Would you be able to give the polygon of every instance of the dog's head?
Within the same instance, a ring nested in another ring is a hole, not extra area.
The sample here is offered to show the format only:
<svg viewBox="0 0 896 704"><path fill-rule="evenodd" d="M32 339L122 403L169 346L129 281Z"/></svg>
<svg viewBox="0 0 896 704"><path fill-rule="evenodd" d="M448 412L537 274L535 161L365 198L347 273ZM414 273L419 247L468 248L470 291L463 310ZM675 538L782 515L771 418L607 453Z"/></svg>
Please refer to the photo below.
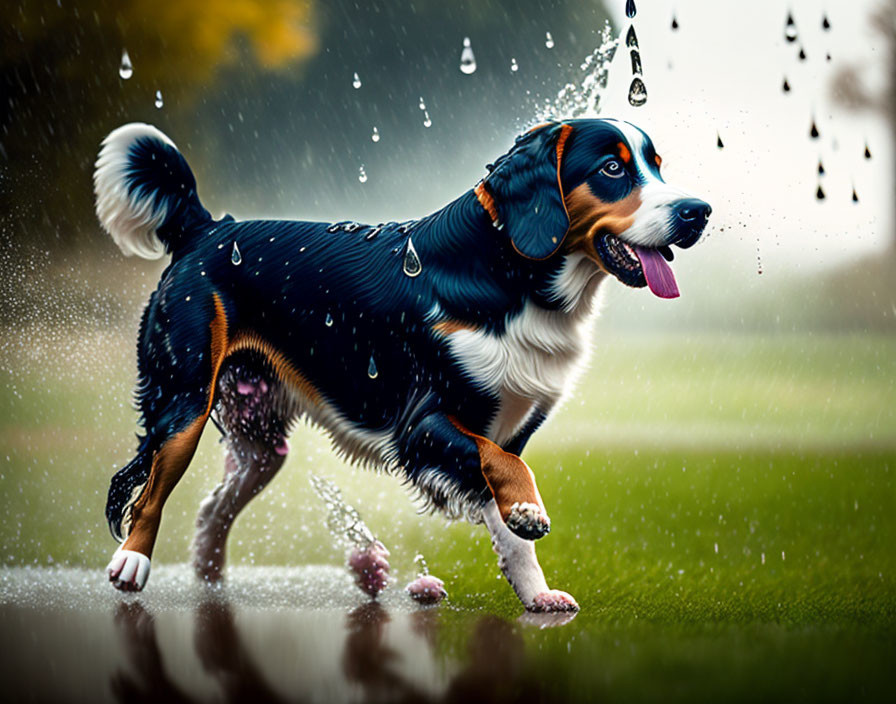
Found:
<svg viewBox="0 0 896 704"><path fill-rule="evenodd" d="M696 243L703 232L712 208L705 202L665 183L660 172L661 160L647 134L629 123L606 119L587 119L544 124L520 136L512 149L498 160L477 190L477 196L508 233L514 249L528 259L543 260L560 253L582 252L599 267L630 287L648 286L658 296L669 298L679 295L675 278L667 262L673 259L671 244L685 249Z"/></svg>

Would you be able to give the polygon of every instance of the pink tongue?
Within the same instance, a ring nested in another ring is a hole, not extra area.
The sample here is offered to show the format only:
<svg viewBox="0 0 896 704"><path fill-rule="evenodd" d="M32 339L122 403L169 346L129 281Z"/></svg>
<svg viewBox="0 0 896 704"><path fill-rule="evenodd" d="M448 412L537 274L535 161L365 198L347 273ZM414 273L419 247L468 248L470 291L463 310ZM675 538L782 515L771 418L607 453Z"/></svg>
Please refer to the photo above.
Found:
<svg viewBox="0 0 896 704"><path fill-rule="evenodd" d="M669 299L679 297L680 293L673 272L658 250L634 246L635 251L641 263L643 272L649 288L656 296Z"/></svg>

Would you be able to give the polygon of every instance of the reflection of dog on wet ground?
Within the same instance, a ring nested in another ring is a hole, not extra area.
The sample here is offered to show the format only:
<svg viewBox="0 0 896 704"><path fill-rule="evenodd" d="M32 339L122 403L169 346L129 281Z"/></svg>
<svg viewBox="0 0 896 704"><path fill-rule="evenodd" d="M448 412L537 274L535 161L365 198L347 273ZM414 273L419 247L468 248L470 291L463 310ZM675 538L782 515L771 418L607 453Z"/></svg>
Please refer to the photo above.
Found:
<svg viewBox="0 0 896 704"><path fill-rule="evenodd" d="M397 472L435 509L486 524L504 573L526 608L540 612L578 608L570 594L548 588L532 543L549 532L550 520L530 469L519 454L568 390L587 353L597 287L610 276L663 297L677 297L670 245L689 247L701 236L711 208L663 182L654 145L639 128L615 120L572 120L542 125L522 135L478 185L441 210L415 221L379 224L214 220L200 203L193 174L172 141L152 126L131 123L113 132L104 141L94 177L99 220L125 253L152 258L172 256L144 313L138 337L138 401L145 430L135 458L112 478L106 513L113 534L124 542L107 569L116 587L135 591L145 584L164 503L191 460L203 428L210 417L222 427L228 447L223 481L201 505L195 542L195 569L207 580L221 577L227 533L242 508L268 483L285 461L288 432L297 418L305 418L327 430L338 452L353 461Z"/></svg>

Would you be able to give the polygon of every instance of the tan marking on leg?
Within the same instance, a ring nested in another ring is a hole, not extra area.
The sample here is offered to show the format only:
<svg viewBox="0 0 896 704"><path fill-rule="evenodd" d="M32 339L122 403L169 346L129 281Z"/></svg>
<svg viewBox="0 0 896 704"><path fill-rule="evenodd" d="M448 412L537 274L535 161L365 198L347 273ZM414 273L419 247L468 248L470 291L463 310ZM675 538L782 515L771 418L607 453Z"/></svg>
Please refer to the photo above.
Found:
<svg viewBox="0 0 896 704"><path fill-rule="evenodd" d="M121 549L135 551L151 557L159 526L163 507L172 490L183 475L193 456L212 407L217 379L227 348L227 321L225 309L218 295L213 293L215 314L210 324L211 337L210 346L212 373L208 391L208 401L204 412L185 429L169 438L154 455L147 484L132 508L131 529Z"/></svg>
<svg viewBox="0 0 896 704"><path fill-rule="evenodd" d="M494 497L503 520L507 519L512 507L516 503L534 503L544 511L544 506L536 485L534 474L525 462L518 456L507 452L493 442L468 430L454 417L448 418L460 432L474 440L480 455L481 470Z"/></svg>
<svg viewBox="0 0 896 704"><path fill-rule="evenodd" d="M320 406L324 400L321 393L306 376L301 373L287 358L283 353L257 334L253 332L239 332L234 338L227 349L227 355L246 350L257 352L265 357L271 365L273 370L283 382L291 386L314 404Z"/></svg>

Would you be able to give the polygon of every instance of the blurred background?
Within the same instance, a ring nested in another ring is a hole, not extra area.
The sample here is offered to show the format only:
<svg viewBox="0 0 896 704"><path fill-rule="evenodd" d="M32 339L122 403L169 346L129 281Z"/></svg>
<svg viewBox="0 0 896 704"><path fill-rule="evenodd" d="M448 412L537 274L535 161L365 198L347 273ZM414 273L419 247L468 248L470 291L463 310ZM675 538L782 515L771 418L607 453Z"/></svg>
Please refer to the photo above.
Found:
<svg viewBox="0 0 896 704"><path fill-rule="evenodd" d="M93 215L92 167L101 139L125 121L150 121L171 136L196 172L201 198L215 216L376 221L424 216L471 187L569 83L577 91L607 23L620 40L601 101L602 115L628 119L648 130L663 158L664 177L713 204L708 236L673 262L682 296L670 302L609 282L590 365L572 396L526 449L555 525L539 549L550 583L573 592L585 608L572 631L542 641L570 683L597 682L597 691L631 701L649 681L664 700L692 701L694 681L728 701L731 686L773 699L782 678L807 699L852 698L854 681L891 693L896 523L896 198L893 147L896 130L896 3L892 0L758 0L740 4L707 0L639 0L636 18L626 19L624 0L407 1L279 0L5 0L0 11L0 563L11 570L63 565L95 576L115 547L102 517L108 478L133 455L136 414L132 408L138 317L165 264L123 258ZM285 469L243 515L230 537L230 564L247 567L342 562L307 478L311 471L333 478L389 548L399 580L414 574L418 550L446 581L453 605L515 615L519 606L497 572L486 534L478 527L418 516L394 478L349 469L335 458L319 431L299 427ZM220 479L223 452L209 427L192 466L167 505L153 566L187 562L197 504ZM623 40L631 24L637 31L648 99L638 108L627 101L633 69ZM7 570L0 579L0 605L18 591ZM475 71L459 70L465 37L475 55ZM441 648L458 649L469 631L465 621ZM184 588L182 569L154 608ZM65 670L76 684L80 662Z"/></svg>

